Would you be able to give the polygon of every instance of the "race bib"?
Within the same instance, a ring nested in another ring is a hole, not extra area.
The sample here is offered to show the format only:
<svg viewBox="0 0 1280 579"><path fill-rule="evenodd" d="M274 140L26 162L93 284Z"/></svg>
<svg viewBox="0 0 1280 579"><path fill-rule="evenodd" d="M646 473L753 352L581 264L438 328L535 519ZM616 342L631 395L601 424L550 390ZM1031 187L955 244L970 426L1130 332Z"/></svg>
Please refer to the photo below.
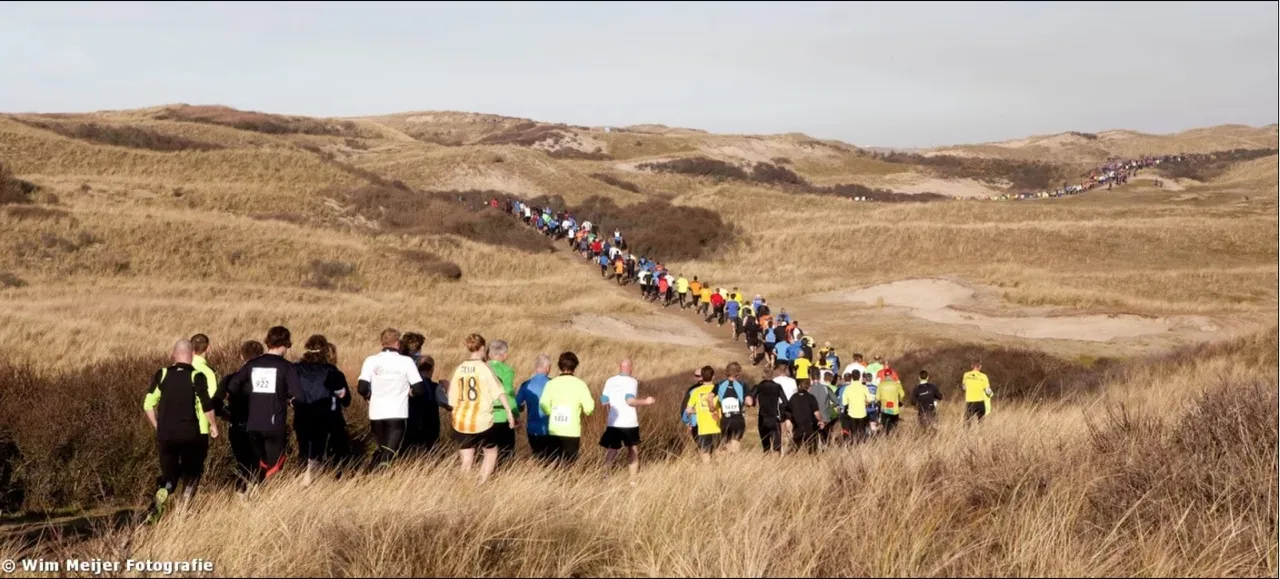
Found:
<svg viewBox="0 0 1280 579"><path fill-rule="evenodd" d="M554 425L567 425L571 424L572 417L571 408L564 406L554 406L550 416L551 423Z"/></svg>
<svg viewBox="0 0 1280 579"><path fill-rule="evenodd" d="M887 410L891 410L896 408L896 402L892 401L885 401L884 404L884 408Z"/></svg>
<svg viewBox="0 0 1280 579"><path fill-rule="evenodd" d="M258 394L274 394L276 390L277 369L273 368L252 368L251 373L252 392Z"/></svg>
<svg viewBox="0 0 1280 579"><path fill-rule="evenodd" d="M739 413L740 409L740 405L738 399L734 398L725 398L722 402L722 407L724 414L731 415Z"/></svg>

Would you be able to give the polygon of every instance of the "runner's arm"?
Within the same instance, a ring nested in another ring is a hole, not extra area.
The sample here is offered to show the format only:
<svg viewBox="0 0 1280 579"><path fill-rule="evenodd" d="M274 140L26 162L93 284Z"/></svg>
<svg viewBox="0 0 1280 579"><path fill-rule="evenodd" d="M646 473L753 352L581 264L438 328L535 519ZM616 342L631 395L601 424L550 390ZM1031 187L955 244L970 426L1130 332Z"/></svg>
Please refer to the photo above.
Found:
<svg viewBox="0 0 1280 579"><path fill-rule="evenodd" d="M161 396L160 387L159 389L160 381L161 371L157 371L151 381L144 399L144 403L143 408L146 416L154 429L158 429L158 423L156 415L155 408L159 401Z"/></svg>
<svg viewBox="0 0 1280 579"><path fill-rule="evenodd" d="M205 416L209 431L209 435L212 440L218 438L219 433L214 411L212 399L208 393L208 380L206 376L198 373L193 382L197 398L201 404L201 408Z"/></svg>
<svg viewBox="0 0 1280 579"><path fill-rule="evenodd" d="M425 384L423 381L420 381L410 385L410 397L420 397L425 395L426 391Z"/></svg>
<svg viewBox="0 0 1280 579"><path fill-rule="evenodd" d="M595 411L595 401L588 387L583 382L580 392L581 405L582 411L585 416L589 416Z"/></svg>

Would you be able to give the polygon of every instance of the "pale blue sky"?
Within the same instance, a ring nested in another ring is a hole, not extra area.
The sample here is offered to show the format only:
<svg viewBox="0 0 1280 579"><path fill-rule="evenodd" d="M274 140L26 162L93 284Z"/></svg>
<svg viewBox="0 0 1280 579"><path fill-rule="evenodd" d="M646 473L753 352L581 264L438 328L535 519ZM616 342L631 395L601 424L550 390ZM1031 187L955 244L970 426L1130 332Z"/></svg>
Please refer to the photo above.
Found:
<svg viewBox="0 0 1280 579"><path fill-rule="evenodd" d="M997 140L1070 130L1097 131L1119 127L1159 133L1223 123L1262 125L1276 122L1278 73L1277 3L913 3L891 4L829 3L150 3L0 2L0 112L76 112L174 103L219 104L270 112L330 116L372 115L415 110L463 110L590 125L655 123L737 133L800 132L866 146L925 146Z"/></svg>

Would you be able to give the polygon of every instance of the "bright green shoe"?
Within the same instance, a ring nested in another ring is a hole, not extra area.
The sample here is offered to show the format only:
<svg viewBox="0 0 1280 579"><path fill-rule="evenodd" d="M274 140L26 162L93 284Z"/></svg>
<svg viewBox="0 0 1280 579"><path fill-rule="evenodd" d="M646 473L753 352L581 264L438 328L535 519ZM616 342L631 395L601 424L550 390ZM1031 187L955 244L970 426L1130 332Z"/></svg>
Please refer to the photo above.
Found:
<svg viewBox="0 0 1280 579"><path fill-rule="evenodd" d="M146 524L151 525L155 524L163 515L165 510L165 506L169 498L169 489L161 487L155 494L155 500L151 515L147 519Z"/></svg>

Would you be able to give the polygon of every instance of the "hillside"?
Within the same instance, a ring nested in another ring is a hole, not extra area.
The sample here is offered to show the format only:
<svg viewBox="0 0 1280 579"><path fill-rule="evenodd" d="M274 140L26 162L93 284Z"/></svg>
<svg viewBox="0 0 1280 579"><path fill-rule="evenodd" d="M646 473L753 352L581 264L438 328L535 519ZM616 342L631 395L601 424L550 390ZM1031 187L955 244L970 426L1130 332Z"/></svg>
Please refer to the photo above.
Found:
<svg viewBox="0 0 1280 579"><path fill-rule="evenodd" d="M1275 416L1278 219L1276 128L1218 127L1162 136L1109 132L1095 138L1055 136L898 155L799 135L718 135L654 125L614 128L572 126L482 114L431 111L348 119L294 117L208 106L176 105L92 114L0 115L0 458L16 477L0 492L0 511L140 505L154 479L154 441L137 408L146 380L175 340L202 331L212 336L219 371L235 369L234 347L278 323L291 327L295 345L320 332L339 346L341 370L352 381L385 326L423 333L440 377L462 360L461 339L473 332L512 343L510 362L522 381L539 353L577 352L594 395L626 356L659 405L643 411L646 465L637 491L603 480L594 444L604 427L598 413L584 430L584 462L561 478L522 461L487 490L459 484L452 464L416 458L389 475L358 475L302 490L291 477L251 500L252 523L224 485L231 479L224 465L209 472L209 502L127 541L129 554L162 558L219 557L220 573L544 575L1146 574L1257 575L1275 572ZM676 420L692 369L747 361L741 342L689 312L640 300L638 288L601 279L599 269L483 201L537 200L624 232L632 249L706 283L763 295L845 356L881 354L909 375L927 368L947 390L942 437L920 437L908 423L905 440L807 458L746 456L718 458L714 471L694 467L687 429ZM1139 171L1124 185L1055 198L990 200L1082 181L1105 156L1159 154L1215 152ZM979 430L961 429L956 383L973 357L984 358L1001 406ZM259 561L205 541L263 521L289 529ZM890 555L874 562L843 550L873 523ZM79 557L120 553L124 532L74 546ZM740 537L751 535L786 552L776 558L742 554ZM352 436L367 441L366 405L358 399L346 413ZM71 547L8 545L6 551L70 556ZM702 526L730 509L742 514L725 532ZM865 507L901 499L900 516L881 518ZM748 501L693 500L717 488ZM474 538L472 550L450 551L453 536ZM686 546L708 536L722 537L694 554ZM830 521L833 534L814 533L814 520ZM215 445L212 464L227 461L225 445Z"/></svg>
<svg viewBox="0 0 1280 579"><path fill-rule="evenodd" d="M1111 130L1098 133L1072 132L1037 136L995 143L941 147L925 152L926 155L948 155L1073 163L1098 163L1110 157L1132 158L1147 155L1206 153L1234 149L1275 148L1280 137L1275 123L1264 127L1252 127L1244 125L1225 125L1187 130L1176 134L1155 135L1126 130Z"/></svg>

